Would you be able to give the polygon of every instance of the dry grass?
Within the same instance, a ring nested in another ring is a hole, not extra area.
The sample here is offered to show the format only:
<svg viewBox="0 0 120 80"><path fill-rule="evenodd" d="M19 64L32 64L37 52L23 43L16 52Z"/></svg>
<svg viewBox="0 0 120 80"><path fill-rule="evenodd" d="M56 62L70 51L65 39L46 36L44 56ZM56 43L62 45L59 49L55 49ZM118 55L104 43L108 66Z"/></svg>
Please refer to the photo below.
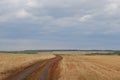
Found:
<svg viewBox="0 0 120 80"><path fill-rule="evenodd" d="M47 55L41 54L4 54L0 53L0 80L2 80L6 77L10 75L15 72L16 73L22 70L26 67L38 61L47 59L52 58L55 56L53 55L49 55L45 54Z"/></svg>
<svg viewBox="0 0 120 80"><path fill-rule="evenodd" d="M61 76L59 80L120 80L120 56L87 56L73 55L69 56L71 55L67 56L67 55L65 56L64 54L63 59L60 65L61 69Z"/></svg>

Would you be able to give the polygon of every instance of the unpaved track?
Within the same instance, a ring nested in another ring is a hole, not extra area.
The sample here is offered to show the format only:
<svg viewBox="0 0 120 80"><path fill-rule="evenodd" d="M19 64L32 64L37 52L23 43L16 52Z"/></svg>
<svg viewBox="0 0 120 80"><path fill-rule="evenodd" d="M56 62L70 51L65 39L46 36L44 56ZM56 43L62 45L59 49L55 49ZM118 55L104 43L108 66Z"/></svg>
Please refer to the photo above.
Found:
<svg viewBox="0 0 120 80"><path fill-rule="evenodd" d="M31 66L30 66L24 70L17 74L9 76L9 77L4 80L55 80L57 79L53 79L53 74L54 76L55 71L57 68L60 60L62 60L62 57L61 56L57 56L54 58L49 59L42 61L38 62Z"/></svg>

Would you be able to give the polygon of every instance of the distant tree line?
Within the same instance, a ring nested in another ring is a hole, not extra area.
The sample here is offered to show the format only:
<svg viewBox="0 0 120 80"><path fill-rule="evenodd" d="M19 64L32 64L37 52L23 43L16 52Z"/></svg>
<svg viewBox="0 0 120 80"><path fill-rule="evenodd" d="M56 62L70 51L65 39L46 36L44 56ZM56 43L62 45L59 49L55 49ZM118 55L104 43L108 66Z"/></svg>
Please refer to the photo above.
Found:
<svg viewBox="0 0 120 80"><path fill-rule="evenodd" d="M96 53L86 54L87 55L120 55L120 50L81 50L67 49L68 50L64 49L62 50L31 50L17 51L0 51L0 53L12 53L17 54L21 53L26 54L35 54L39 52L53 52L58 51L59 52L72 51L77 51L90 52L94 52ZM105 52L107 53L102 53ZM101 53L100 54L100 52L101 52Z"/></svg>
<svg viewBox="0 0 120 80"><path fill-rule="evenodd" d="M103 53L94 53L84 54L87 55L119 55L120 57L120 51L113 51L115 52Z"/></svg>

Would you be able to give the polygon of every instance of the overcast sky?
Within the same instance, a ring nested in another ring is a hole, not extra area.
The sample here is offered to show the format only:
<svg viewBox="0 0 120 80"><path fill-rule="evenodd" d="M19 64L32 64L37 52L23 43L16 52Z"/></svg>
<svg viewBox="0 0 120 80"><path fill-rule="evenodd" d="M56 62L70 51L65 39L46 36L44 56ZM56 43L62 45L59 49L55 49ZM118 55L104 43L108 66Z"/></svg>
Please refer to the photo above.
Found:
<svg viewBox="0 0 120 80"><path fill-rule="evenodd" d="M0 0L0 50L16 50L35 49L120 49L120 0Z"/></svg>

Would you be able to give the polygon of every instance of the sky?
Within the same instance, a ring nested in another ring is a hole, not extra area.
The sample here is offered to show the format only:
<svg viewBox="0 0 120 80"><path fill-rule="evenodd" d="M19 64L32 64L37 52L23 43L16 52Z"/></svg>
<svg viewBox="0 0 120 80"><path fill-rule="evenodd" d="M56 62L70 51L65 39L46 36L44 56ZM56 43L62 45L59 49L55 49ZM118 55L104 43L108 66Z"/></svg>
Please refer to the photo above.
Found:
<svg viewBox="0 0 120 80"><path fill-rule="evenodd" d="M45 49L120 49L120 0L0 0L0 50L14 50Z"/></svg>

